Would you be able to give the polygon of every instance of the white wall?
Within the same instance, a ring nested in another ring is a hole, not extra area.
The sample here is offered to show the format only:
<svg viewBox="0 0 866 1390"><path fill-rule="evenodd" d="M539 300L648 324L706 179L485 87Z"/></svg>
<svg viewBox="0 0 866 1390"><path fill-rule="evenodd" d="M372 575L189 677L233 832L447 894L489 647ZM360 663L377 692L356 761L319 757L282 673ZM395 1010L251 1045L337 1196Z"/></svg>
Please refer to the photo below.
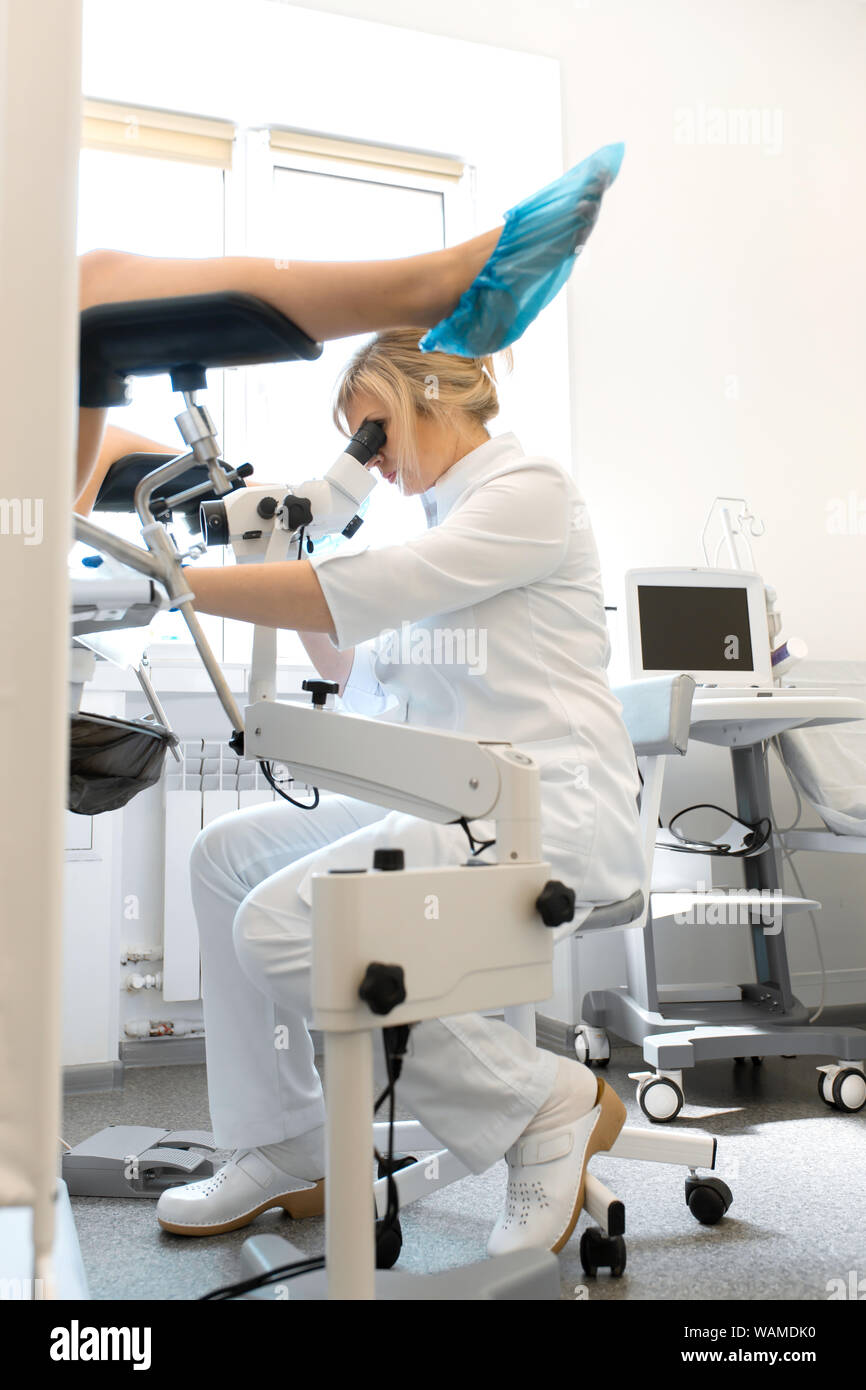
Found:
<svg viewBox="0 0 866 1390"><path fill-rule="evenodd" d="M805 637L814 658L866 655L866 484L862 476L866 436L866 280L861 269L866 238L866 5L859 0L565 0L502 1L312 0L309 7L559 58L561 66L563 151L568 166L610 139L627 143L623 169L567 290L571 341L572 465L587 498L603 563L607 602L620 603L623 573L632 565L703 564L699 532L717 494L744 495L767 528L755 547L756 563L778 592L786 634ZM805 889L825 903L819 919L831 981L829 999L862 998L866 974L866 865L860 857L799 856ZM749 966L745 942L676 941L659 932L659 974L666 984L743 977ZM673 771L667 814L696 799L731 794L725 751L699 748ZM792 922L788 943L796 985L806 999L817 999L816 954L807 919ZM617 945L593 940L580 947L585 972L600 977L621 967ZM434 70L424 105L448 109ZM489 112L492 127L521 97L510 93ZM624 653L615 651L612 672L625 676ZM781 807L785 784L773 778Z"/></svg>
<svg viewBox="0 0 866 1390"><path fill-rule="evenodd" d="M600 144L622 137L628 147L622 171L570 286L575 465L591 506L613 602L623 570L635 564L700 563L699 533L711 501L717 493L745 494L768 529L756 559L778 591L789 632L805 636L815 657L866 655L862 599L866 578L866 485L863 480L866 292L861 253L866 240L866 5L857 0L534 0L530 3L449 0L313 0L308 6L558 57L561 62L565 159L572 164ZM766 138L756 144L711 144L714 109L762 113ZM827 530L828 507L852 493L860 509L860 534L834 534ZM432 71L421 105L447 114L450 99ZM493 130L521 95L511 92L488 113ZM390 73L377 100L387 101Z"/></svg>

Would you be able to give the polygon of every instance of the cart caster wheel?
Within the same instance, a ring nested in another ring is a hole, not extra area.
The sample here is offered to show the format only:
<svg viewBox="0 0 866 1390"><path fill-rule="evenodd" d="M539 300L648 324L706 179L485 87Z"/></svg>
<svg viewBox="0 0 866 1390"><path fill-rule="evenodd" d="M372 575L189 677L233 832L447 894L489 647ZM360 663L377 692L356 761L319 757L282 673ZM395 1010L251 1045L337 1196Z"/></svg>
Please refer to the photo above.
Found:
<svg viewBox="0 0 866 1390"><path fill-rule="evenodd" d="M658 1078L639 1084L637 1096L640 1107L649 1120L654 1123L668 1123L676 1118L684 1104L684 1094L677 1083L665 1078Z"/></svg>
<svg viewBox="0 0 866 1390"><path fill-rule="evenodd" d="M829 1108L836 1109L836 1103L833 1098L832 1089L832 1078L821 1072L818 1077L818 1093L820 1098Z"/></svg>
<svg viewBox="0 0 866 1390"><path fill-rule="evenodd" d="M394 1153L390 1168L390 1173L395 1173L418 1162L416 1156ZM381 1179L389 1176L389 1166L386 1154L382 1155L377 1161L377 1177Z"/></svg>
<svg viewBox="0 0 866 1390"><path fill-rule="evenodd" d="M738 1066L744 1064L746 1058L740 1056L733 1058L734 1063Z"/></svg>
<svg viewBox="0 0 866 1390"><path fill-rule="evenodd" d="M848 1113L855 1113L863 1109L866 1104L866 1075L857 1068L845 1068L837 1072L832 1081L832 1094L834 1103L839 1110Z"/></svg>
<svg viewBox="0 0 866 1390"><path fill-rule="evenodd" d="M599 1227L589 1227L583 1233L580 1243L580 1258L584 1272L591 1277L596 1277L599 1268L609 1268L612 1277L618 1278L622 1276L626 1266L626 1246L622 1235L606 1236Z"/></svg>
<svg viewBox="0 0 866 1390"><path fill-rule="evenodd" d="M752 1056L751 1060L754 1066L761 1066L763 1063L763 1057L757 1056Z"/></svg>
<svg viewBox="0 0 866 1390"><path fill-rule="evenodd" d="M727 1212L733 1200L731 1191L724 1181L715 1177L701 1178L688 1177L685 1183L685 1198L691 1214L703 1225L716 1225Z"/></svg>
<svg viewBox="0 0 866 1390"><path fill-rule="evenodd" d="M603 1068L608 1067L610 1060L610 1042L607 1034L601 1030L590 1030L584 1027L578 1027L575 1032L573 1046L577 1060L585 1065Z"/></svg>

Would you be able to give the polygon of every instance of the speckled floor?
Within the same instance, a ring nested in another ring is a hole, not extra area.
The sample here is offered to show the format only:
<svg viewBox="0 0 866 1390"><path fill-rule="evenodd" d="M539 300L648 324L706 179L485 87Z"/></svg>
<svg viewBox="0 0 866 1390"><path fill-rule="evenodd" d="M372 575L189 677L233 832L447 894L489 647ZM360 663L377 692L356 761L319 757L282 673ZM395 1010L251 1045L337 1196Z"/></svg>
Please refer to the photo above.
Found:
<svg viewBox="0 0 866 1390"><path fill-rule="evenodd" d="M699 1226L684 1204L682 1168L597 1157L591 1170L626 1202L628 1266L622 1278L585 1279L578 1254L579 1236L588 1220L585 1215L560 1258L563 1299L581 1298L583 1285L593 1300L827 1300L830 1279L866 1278L866 1110L849 1116L828 1110L817 1097L815 1059L771 1059L759 1067L707 1062L686 1077L687 1105L675 1128L695 1127L713 1133L719 1140L717 1172L733 1190L734 1202L726 1218L716 1227ZM242 1276L237 1253L250 1233L279 1232L313 1255L324 1250L323 1220L291 1221L281 1213L266 1212L245 1230L206 1239L172 1237L157 1227L153 1200L73 1198L73 1211L93 1299L188 1300ZM398 1268L411 1272L441 1271L484 1258L486 1240L502 1199L505 1169L501 1162L484 1174L455 1184L407 1207L401 1215L404 1243ZM66 1100L63 1137L73 1145L112 1122L209 1129L205 1072L201 1065L126 1070L124 1090L73 1096ZM629 1106L629 1124L646 1126L627 1073L640 1067L636 1048L618 1046L605 1076Z"/></svg>

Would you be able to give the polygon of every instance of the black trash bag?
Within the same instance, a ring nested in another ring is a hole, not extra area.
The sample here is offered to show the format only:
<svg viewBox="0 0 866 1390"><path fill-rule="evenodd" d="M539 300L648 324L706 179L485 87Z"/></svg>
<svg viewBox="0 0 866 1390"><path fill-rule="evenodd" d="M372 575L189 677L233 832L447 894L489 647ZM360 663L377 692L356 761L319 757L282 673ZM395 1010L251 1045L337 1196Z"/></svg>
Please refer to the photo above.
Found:
<svg viewBox="0 0 866 1390"><path fill-rule="evenodd" d="M161 775L166 752L178 743L177 736L162 725L146 721L127 720L81 712L71 716L68 809L81 815L93 815L121 808L139 792L157 783Z"/></svg>

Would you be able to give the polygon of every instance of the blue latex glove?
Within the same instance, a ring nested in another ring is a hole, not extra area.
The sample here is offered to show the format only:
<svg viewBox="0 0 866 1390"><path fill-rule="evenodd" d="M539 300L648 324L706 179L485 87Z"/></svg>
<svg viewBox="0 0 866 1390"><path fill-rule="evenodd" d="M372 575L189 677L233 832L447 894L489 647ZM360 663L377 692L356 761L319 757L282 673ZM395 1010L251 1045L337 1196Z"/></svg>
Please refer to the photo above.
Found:
<svg viewBox="0 0 866 1390"><path fill-rule="evenodd" d="M449 316L434 326L420 341L419 348L424 352L438 351L466 357L480 357L499 351L513 343L562 288L597 219L603 194L617 176L624 153L623 143L602 147L551 184L506 212L503 231L492 255Z"/></svg>

